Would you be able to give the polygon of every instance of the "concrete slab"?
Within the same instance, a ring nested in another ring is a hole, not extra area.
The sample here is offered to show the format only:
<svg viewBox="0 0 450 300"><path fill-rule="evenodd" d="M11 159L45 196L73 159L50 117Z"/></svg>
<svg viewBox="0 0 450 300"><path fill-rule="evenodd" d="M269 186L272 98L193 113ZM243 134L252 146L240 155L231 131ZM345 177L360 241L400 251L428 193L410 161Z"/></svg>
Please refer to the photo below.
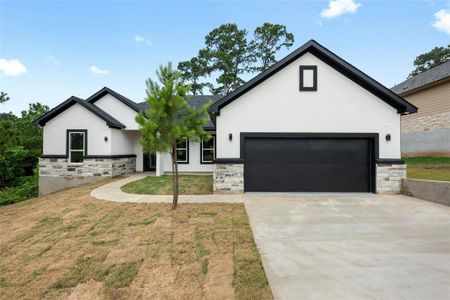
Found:
<svg viewBox="0 0 450 300"><path fill-rule="evenodd" d="M450 207L437 204L402 195L287 195L253 195L245 194L244 201L254 235L273 294L276 299L450 299Z"/></svg>

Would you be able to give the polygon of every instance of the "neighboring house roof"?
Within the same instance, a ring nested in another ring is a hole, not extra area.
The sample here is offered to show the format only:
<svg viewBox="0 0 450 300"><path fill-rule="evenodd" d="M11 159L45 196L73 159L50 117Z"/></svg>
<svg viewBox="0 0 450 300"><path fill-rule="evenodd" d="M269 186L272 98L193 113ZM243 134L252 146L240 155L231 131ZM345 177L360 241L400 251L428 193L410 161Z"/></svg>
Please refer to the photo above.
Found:
<svg viewBox="0 0 450 300"><path fill-rule="evenodd" d="M223 97L221 96L223 95L194 95L190 97L188 101L189 103L197 108L199 108L210 101L214 103ZM215 126L211 120L203 127L207 130L215 130ZM139 109L144 110L148 108L148 104L146 102L142 102L140 103L136 103L139 108Z"/></svg>
<svg viewBox="0 0 450 300"><path fill-rule="evenodd" d="M106 122L109 127L121 129L126 127L123 124L110 115L91 103L77 97L73 96L68 99L51 110L35 121L36 124L43 126L49 121L55 117L75 104L78 104L85 108Z"/></svg>
<svg viewBox="0 0 450 300"><path fill-rule="evenodd" d="M141 111L140 110L139 106L133 101L107 87L105 87L100 90L85 100L88 102L93 103L94 103L106 95L109 94L113 96L124 104L131 108L132 109L137 112Z"/></svg>
<svg viewBox="0 0 450 300"><path fill-rule="evenodd" d="M422 88L431 84L434 84L440 81L450 77L450 61L447 62L428 70L408 79L401 83L391 88L392 91L400 95L410 92L417 89Z"/></svg>
<svg viewBox="0 0 450 300"><path fill-rule="evenodd" d="M247 82L242 86L224 97L212 105L209 110L212 115L215 122L215 116L220 114L220 109L227 105L256 86L272 76L289 64L303 55L308 52L312 54L326 63L342 74L372 93L390 105L397 109L399 113L404 114L418 112L416 107L381 84L339 57L315 41L312 39L287 56L273 65L269 68Z"/></svg>

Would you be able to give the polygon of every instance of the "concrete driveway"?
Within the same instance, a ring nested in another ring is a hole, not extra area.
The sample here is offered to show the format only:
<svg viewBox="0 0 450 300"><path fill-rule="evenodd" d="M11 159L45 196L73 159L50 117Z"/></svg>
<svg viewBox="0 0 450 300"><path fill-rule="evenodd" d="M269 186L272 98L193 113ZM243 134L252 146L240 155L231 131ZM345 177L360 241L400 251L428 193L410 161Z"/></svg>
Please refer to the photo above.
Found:
<svg viewBox="0 0 450 300"><path fill-rule="evenodd" d="M256 243L261 254L263 264L275 299L450 299L450 207L440 205L401 195L327 195L323 196L309 195L258 195L246 194L244 202L249 216Z"/></svg>

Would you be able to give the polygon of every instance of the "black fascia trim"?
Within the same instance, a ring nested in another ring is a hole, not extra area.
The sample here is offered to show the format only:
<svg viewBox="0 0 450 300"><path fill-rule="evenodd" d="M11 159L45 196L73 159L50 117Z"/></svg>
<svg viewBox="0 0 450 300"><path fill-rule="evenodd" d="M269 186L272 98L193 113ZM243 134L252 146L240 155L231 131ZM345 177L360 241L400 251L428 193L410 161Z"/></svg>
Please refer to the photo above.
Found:
<svg viewBox="0 0 450 300"><path fill-rule="evenodd" d="M107 159L124 158L128 158L137 157L136 154L121 154L117 155L88 155L84 156L84 158L89 159Z"/></svg>
<svg viewBox="0 0 450 300"><path fill-rule="evenodd" d="M319 138L333 138L337 139L342 138L368 139L371 143L370 152L369 154L371 159L370 170L369 169L370 175L369 181L370 183L370 191L376 194L376 170L375 165L377 160L379 160L379 133L302 133L294 133L264 132L241 132L240 139L240 159L245 162L244 152L245 154L245 139L248 138L304 138L312 138L310 139ZM244 170L245 173L245 167Z"/></svg>
<svg viewBox="0 0 450 300"><path fill-rule="evenodd" d="M67 129L66 132L66 156L68 159L70 158L69 153L69 143L70 133L73 132L83 132L85 141L84 140L85 145L84 149L83 158L88 155L88 130L86 129ZM71 163L70 161L69 163Z"/></svg>
<svg viewBox="0 0 450 300"><path fill-rule="evenodd" d="M418 108L367 75L339 57L315 41L311 40L306 43L270 67L265 71L254 77L242 86L211 105L209 111L213 116L213 122L215 122L215 118L223 107L227 105L243 94L267 79L304 54L304 53L309 52L321 59L350 79L367 89L376 95L382 100L394 107L400 113L416 113Z"/></svg>
<svg viewBox="0 0 450 300"><path fill-rule="evenodd" d="M373 139L374 145L374 158L377 160L379 157L379 133L334 133L330 132L326 133L309 133L303 132L299 133L285 132L240 132L240 158L245 160L244 153L245 139L248 138L366 138Z"/></svg>
<svg viewBox="0 0 450 300"><path fill-rule="evenodd" d="M313 65L300 65L299 68L300 81L299 86L299 90L302 91L317 91L317 66ZM311 87L305 87L304 84L304 70L312 70L313 72L313 86Z"/></svg>
<svg viewBox="0 0 450 300"><path fill-rule="evenodd" d="M106 122L107 125L112 128L122 129L126 127L121 123L108 114L92 104L77 97L73 96L68 99L51 110L42 116L38 119L33 122L39 126L43 126L49 121L75 104L80 104L81 106L89 111Z"/></svg>
<svg viewBox="0 0 450 300"><path fill-rule="evenodd" d="M39 157L41 158L48 159L56 158L54 159L61 158L68 158L68 156L63 154L59 155L60 154L43 154Z"/></svg>
<svg viewBox="0 0 450 300"><path fill-rule="evenodd" d="M88 98L85 100L91 103L95 103L96 101L100 99L107 94L110 94L124 104L132 109L137 112L140 112L140 110L136 103L122 95L107 87L104 87L98 91Z"/></svg>
<svg viewBox="0 0 450 300"><path fill-rule="evenodd" d="M378 165L395 165L393 164L400 165L405 164L404 160L400 159L381 158L375 160Z"/></svg>
<svg viewBox="0 0 450 300"><path fill-rule="evenodd" d="M213 164L216 157L216 149L217 149L216 145L217 141L216 134L211 134L212 138L214 138L214 154L213 161L209 162L203 162L202 158L203 150L203 138L200 139L200 164Z"/></svg>
<svg viewBox="0 0 450 300"><path fill-rule="evenodd" d="M177 164L189 164L189 157L190 153L189 148L189 144L190 142L188 138L185 138L186 140L187 149L186 147L187 155L187 161L181 162L178 161L178 157L177 160ZM176 149L175 150L176 152Z"/></svg>
<svg viewBox="0 0 450 300"><path fill-rule="evenodd" d="M243 164L244 162L245 161L241 158L217 158L213 160L214 165L215 164Z"/></svg>

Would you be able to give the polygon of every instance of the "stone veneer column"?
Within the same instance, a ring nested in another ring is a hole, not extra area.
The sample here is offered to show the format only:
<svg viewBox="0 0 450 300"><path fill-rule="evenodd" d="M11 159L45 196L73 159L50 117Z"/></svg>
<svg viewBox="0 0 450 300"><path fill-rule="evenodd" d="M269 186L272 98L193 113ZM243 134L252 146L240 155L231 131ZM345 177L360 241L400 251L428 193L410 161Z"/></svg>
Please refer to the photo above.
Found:
<svg viewBox="0 0 450 300"><path fill-rule="evenodd" d="M219 194L242 193L244 192L244 164L224 163L226 164L216 164L214 172L214 180L213 184L214 188L214 192Z"/></svg>
<svg viewBox="0 0 450 300"><path fill-rule="evenodd" d="M406 164L396 164L378 163L376 166L376 189L377 193L401 193L402 189L402 179L406 177Z"/></svg>

